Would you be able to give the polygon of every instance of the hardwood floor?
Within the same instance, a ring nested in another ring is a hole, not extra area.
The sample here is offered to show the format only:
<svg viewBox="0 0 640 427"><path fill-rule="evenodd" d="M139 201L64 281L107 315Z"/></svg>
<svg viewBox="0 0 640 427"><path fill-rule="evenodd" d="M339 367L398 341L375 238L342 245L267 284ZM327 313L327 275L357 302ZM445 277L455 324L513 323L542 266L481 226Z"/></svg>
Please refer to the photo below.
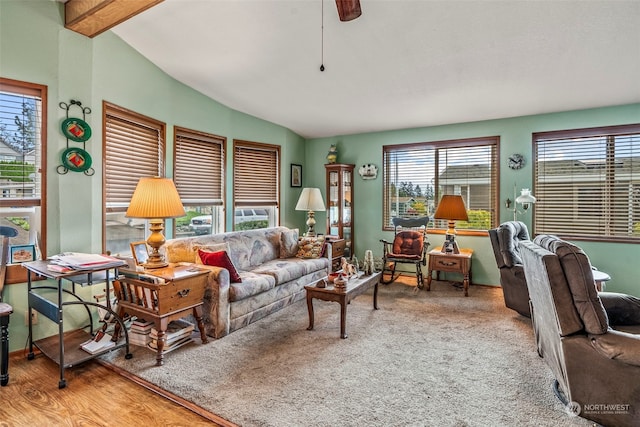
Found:
<svg viewBox="0 0 640 427"><path fill-rule="evenodd" d="M7 386L0 388L0 427L45 426L157 426L187 426L191 427L208 426L230 426L234 425L205 412L200 415L115 372L96 361L92 361L66 370L67 388L58 389L59 369L58 365L42 355L38 355L34 360L28 361L21 351L11 354L9 370L10 379Z"/></svg>

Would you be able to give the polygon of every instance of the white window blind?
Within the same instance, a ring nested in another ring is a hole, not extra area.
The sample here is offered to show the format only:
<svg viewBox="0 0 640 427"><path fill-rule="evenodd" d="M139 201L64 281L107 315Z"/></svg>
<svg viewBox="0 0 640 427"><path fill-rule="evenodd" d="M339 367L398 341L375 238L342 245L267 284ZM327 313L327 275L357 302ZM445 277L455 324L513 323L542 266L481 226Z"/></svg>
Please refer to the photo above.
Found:
<svg viewBox="0 0 640 427"><path fill-rule="evenodd" d="M535 205L534 224L536 234L556 234L569 239L606 240L640 241L640 125L629 125L612 127L539 133L533 135L535 154L535 193L537 200Z"/></svg>
<svg viewBox="0 0 640 427"><path fill-rule="evenodd" d="M105 201L107 212L126 211L140 177L164 176L165 124L106 102L104 103L105 137L105 166L104 171L105 193Z"/></svg>
<svg viewBox="0 0 640 427"><path fill-rule="evenodd" d="M234 145L234 203L235 207L250 206L279 206L279 194L280 146L261 144L235 140Z"/></svg>
<svg viewBox="0 0 640 427"><path fill-rule="evenodd" d="M12 207L21 206L40 206L42 197L43 175L43 155L46 139L42 132L44 113L43 95L46 100L46 87L23 82L0 78L0 206Z"/></svg>
<svg viewBox="0 0 640 427"><path fill-rule="evenodd" d="M224 146L226 142L225 138L196 131L175 127L175 148L174 181L184 205L222 205L224 189Z"/></svg>
<svg viewBox="0 0 640 427"><path fill-rule="evenodd" d="M391 229L391 218L396 217L417 217L426 215L433 216L437 207L437 203L444 194L454 194L463 196L469 217L469 222L457 221L456 229L486 230L494 226L497 220L496 210L497 188L497 157L499 137L485 137L472 139L387 146L383 147L383 177L384 183L383 220L385 229ZM435 224L439 228L447 228L444 220Z"/></svg>

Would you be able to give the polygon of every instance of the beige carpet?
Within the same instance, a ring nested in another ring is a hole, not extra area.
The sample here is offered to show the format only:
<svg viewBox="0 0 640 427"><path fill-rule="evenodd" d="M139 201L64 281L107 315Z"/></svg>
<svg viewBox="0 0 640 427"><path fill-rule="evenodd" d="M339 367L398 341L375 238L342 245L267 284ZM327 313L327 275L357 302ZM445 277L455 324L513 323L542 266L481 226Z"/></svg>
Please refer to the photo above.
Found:
<svg viewBox="0 0 640 427"><path fill-rule="evenodd" d="M504 307L500 288L472 286L468 298L457 288L446 282L434 282L431 293L398 283L380 287L378 311L372 309L371 291L355 299L348 308L347 325L348 340L339 339L339 304L316 301L315 331L307 331L308 321L306 303L302 301L228 336L204 345L194 343L166 355L164 367L154 367L155 354L143 348L134 347L134 358L125 360L121 349L106 357L110 362L241 426L554 426L589 426L589 421L569 415L553 394L551 372L536 352L529 320Z"/></svg>

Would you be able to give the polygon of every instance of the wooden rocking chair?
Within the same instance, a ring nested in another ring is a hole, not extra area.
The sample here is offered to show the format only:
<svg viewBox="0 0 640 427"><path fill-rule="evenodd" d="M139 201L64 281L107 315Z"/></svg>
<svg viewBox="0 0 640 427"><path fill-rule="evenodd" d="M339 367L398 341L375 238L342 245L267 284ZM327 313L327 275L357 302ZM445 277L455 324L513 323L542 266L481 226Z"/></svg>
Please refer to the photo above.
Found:
<svg viewBox="0 0 640 427"><path fill-rule="evenodd" d="M396 271L396 267L397 263L410 263L415 265L416 271L417 284L418 288L422 288L424 284L421 268L421 265L426 265L426 256L429 243L426 233L426 228L431 218L427 217L415 218L408 219L402 218L393 218L392 222L395 228L395 235L392 243L383 239L379 241L383 243L383 266L381 282L384 284L389 284L395 281L399 277L401 273Z"/></svg>

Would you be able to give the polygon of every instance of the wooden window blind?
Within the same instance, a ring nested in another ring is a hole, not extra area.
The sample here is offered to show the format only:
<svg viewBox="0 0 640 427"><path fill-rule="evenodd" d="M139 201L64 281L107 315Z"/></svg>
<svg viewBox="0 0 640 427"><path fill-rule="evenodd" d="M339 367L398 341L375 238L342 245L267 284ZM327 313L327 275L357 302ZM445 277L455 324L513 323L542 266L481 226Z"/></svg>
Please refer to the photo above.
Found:
<svg viewBox="0 0 640 427"><path fill-rule="evenodd" d="M533 135L535 159L534 174L536 203L534 207L534 225L536 234L555 234L567 239L586 240L629 241L636 242L640 241L640 124L620 126L539 133Z"/></svg>
<svg viewBox="0 0 640 427"><path fill-rule="evenodd" d="M457 221L456 229L479 230L486 230L497 224L498 152L499 137L485 137L470 139L386 146L383 147L383 229L392 229L391 218L396 217L417 217L426 215L433 216L437 207L437 203L444 194L455 194L463 196L469 217L469 222ZM436 228L446 228L446 221L436 222Z"/></svg>
<svg viewBox="0 0 640 427"><path fill-rule="evenodd" d="M107 212L126 211L134 191L140 178L152 176L164 176L165 124L139 114L105 102L103 106L105 131L104 138L104 161L105 205Z"/></svg>
<svg viewBox="0 0 640 427"><path fill-rule="evenodd" d="M234 207L251 206L279 206L280 146L234 140L234 180L233 184L234 190Z"/></svg>
<svg viewBox="0 0 640 427"><path fill-rule="evenodd" d="M184 205L222 205L224 190L224 149L226 142L226 138L187 129L175 127L174 132L175 143L174 148L175 152L174 175L174 181L179 194Z"/></svg>

